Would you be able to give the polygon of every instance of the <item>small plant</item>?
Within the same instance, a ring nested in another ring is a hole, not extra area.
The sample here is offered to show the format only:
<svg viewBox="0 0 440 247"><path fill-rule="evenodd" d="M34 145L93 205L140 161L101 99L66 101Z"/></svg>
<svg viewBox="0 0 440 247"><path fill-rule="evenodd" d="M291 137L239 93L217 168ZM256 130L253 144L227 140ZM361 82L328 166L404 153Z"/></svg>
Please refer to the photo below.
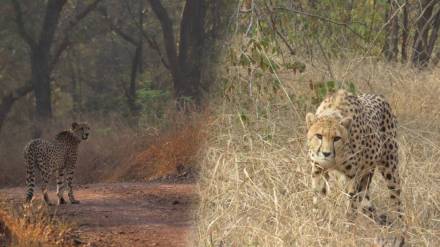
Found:
<svg viewBox="0 0 440 247"><path fill-rule="evenodd" d="M41 201L35 201L32 205L28 204L22 207L16 204L18 202L1 202L0 209L0 225L6 230L4 239L0 239L0 245L4 240L8 245L17 246L74 246L75 241L78 241L78 236L74 233L73 226L69 223L62 219L56 214L56 210L52 210Z"/></svg>

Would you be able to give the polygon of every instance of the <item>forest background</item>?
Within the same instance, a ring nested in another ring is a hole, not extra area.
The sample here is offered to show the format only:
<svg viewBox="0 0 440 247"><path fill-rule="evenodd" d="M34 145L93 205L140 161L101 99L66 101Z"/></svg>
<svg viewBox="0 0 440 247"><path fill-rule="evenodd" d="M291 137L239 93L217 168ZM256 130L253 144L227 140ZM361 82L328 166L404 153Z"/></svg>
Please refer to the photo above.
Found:
<svg viewBox="0 0 440 247"><path fill-rule="evenodd" d="M78 171L78 183L155 178L193 168L199 179L198 237L201 245L219 246L245 243L249 245L284 246L336 245L342 242L355 246L375 237L371 232L394 231L362 225L347 238L342 226L344 197L336 186L322 208L341 208L313 215L310 209L310 168L307 164L304 146L304 117L306 112L313 111L326 94L338 88L344 88L355 93L370 92L383 95L389 100L399 119L399 140L404 202L406 209L409 242L415 245L431 245L440 241L439 174L435 169L440 156L439 140L440 112L438 107L440 90L438 63L440 59L438 35L440 24L440 2L433 0L321 0L165 1L65 0L29 1L8 0L0 2L0 186L22 186L24 179L22 148L29 139L36 137L49 138L75 121L87 121L92 127L92 137L81 149ZM379 205L386 194L379 186L382 182L378 176L373 184Z"/></svg>

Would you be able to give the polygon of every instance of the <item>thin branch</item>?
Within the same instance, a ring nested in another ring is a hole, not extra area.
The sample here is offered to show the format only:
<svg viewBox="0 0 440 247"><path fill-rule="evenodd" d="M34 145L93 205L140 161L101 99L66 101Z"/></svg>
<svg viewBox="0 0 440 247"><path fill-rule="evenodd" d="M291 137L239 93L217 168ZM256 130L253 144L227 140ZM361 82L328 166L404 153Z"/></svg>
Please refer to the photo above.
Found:
<svg viewBox="0 0 440 247"><path fill-rule="evenodd" d="M92 11L93 11L102 0L95 0L94 2L89 5L82 11L78 14L71 20L69 21L68 25L64 28L63 33L64 35L59 45L55 48L54 55L51 62L50 63L49 68L51 72L57 63L59 58L64 51L65 50L71 45L69 37L70 32L76 27L76 25Z"/></svg>
<svg viewBox="0 0 440 247"><path fill-rule="evenodd" d="M139 41L136 40L131 36L124 31L123 31L121 27L117 24L119 20L117 18L114 22L109 16L106 8L101 8L103 9L99 9L99 11L101 14L107 21L109 25L111 30L115 31L116 33L117 34L125 40L135 46L138 46L139 42Z"/></svg>
<svg viewBox="0 0 440 247"><path fill-rule="evenodd" d="M0 129L1 131L4 122L13 105L15 101L31 92L32 90L32 86L29 80L26 84L10 92L1 99L0 106Z"/></svg>
<svg viewBox="0 0 440 247"><path fill-rule="evenodd" d="M119 27L112 23L110 24L112 29L113 30L120 36L125 40L135 46L138 46L139 42L132 37L126 33Z"/></svg>
<svg viewBox="0 0 440 247"><path fill-rule="evenodd" d="M39 52L45 53L45 51L49 51L50 48L54 39L57 28L61 14L63 8L67 1L68 0L49 0L46 5L45 15L43 21L40 34L39 33L38 44Z"/></svg>
<svg viewBox="0 0 440 247"><path fill-rule="evenodd" d="M65 38L58 47L55 51L55 52L52 59L49 63L49 72L52 72L55 66L58 62L59 58L61 55L71 44L70 40L67 38Z"/></svg>
<svg viewBox="0 0 440 247"><path fill-rule="evenodd" d="M163 34L165 48L169 64L170 69L175 76L177 76L178 64L178 56L176 46L175 39L172 26L172 22L165 8L161 4L160 0L149 0L150 5L152 9L159 21L161 25Z"/></svg>
<svg viewBox="0 0 440 247"><path fill-rule="evenodd" d="M280 38L286 46L288 49L291 55L295 55L296 54L295 49L291 46L286 38L279 30L276 24L274 14L273 16L273 12L268 4L266 2L266 7L269 11L270 15L270 20L272 24L273 29L275 32Z"/></svg>
<svg viewBox="0 0 440 247"><path fill-rule="evenodd" d="M15 18L18 29L20 35L31 48L33 48L36 46L36 42L35 41L27 30L26 31L25 25L23 19L21 7L18 1L19 0L13 0L12 3L14 7L15 13Z"/></svg>
<svg viewBox="0 0 440 247"><path fill-rule="evenodd" d="M283 7L273 7L274 10L280 10L292 12L298 14L305 16L316 18L333 24L345 27L348 30L360 38L364 40L366 40L364 37L351 28L349 24L335 20L325 17L321 16L306 12L301 11L294 9Z"/></svg>
<svg viewBox="0 0 440 247"><path fill-rule="evenodd" d="M316 41L319 47L321 52L323 55L325 62L326 65L329 73L333 81L334 79L335 81L335 77L332 69L330 60L322 45L321 40L320 42L319 38L316 38Z"/></svg>
<svg viewBox="0 0 440 247"><path fill-rule="evenodd" d="M169 65L166 61L156 40L155 39L150 37L142 30L142 34L144 38L145 38L147 42L150 47L151 48L156 51L161 60L161 61L165 68L169 70L170 69Z"/></svg>
<svg viewBox="0 0 440 247"><path fill-rule="evenodd" d="M78 14L71 20L69 22L67 26L64 30L64 33L68 33L69 32L84 18L92 11L93 11L102 0L95 0L95 1L86 7L83 11Z"/></svg>

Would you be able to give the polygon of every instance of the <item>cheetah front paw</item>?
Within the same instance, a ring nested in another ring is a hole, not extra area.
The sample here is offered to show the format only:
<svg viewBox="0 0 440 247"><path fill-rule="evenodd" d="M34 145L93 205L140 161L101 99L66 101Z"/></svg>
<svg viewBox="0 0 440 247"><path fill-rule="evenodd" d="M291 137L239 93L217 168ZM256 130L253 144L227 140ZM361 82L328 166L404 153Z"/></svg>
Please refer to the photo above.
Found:
<svg viewBox="0 0 440 247"><path fill-rule="evenodd" d="M65 199L61 197L60 199L59 197L58 204L58 205L65 204L66 204L66 203Z"/></svg>
<svg viewBox="0 0 440 247"><path fill-rule="evenodd" d="M80 201L78 200L71 200L71 204L80 204Z"/></svg>
<svg viewBox="0 0 440 247"><path fill-rule="evenodd" d="M381 225L382 226L388 226L392 225L393 222L392 221L388 215L384 214L381 214L377 216L375 220L377 224Z"/></svg>

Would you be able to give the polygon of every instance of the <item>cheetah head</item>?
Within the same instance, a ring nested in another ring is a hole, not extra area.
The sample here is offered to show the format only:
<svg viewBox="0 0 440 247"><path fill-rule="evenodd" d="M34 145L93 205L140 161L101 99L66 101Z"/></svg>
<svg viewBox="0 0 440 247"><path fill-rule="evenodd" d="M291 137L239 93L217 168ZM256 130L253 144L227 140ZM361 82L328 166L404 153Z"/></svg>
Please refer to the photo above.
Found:
<svg viewBox="0 0 440 247"><path fill-rule="evenodd" d="M331 115L327 116L316 116L312 113L307 113L306 120L308 130L307 135L308 153L311 160L319 164L322 168L327 169L346 160L349 142L349 132L348 130L351 124L352 120L351 118L342 118L338 116Z"/></svg>
<svg viewBox="0 0 440 247"><path fill-rule="evenodd" d="M87 140L90 132L90 128L88 124L86 123L81 123L73 122L71 128L71 130L74 136L79 140Z"/></svg>

